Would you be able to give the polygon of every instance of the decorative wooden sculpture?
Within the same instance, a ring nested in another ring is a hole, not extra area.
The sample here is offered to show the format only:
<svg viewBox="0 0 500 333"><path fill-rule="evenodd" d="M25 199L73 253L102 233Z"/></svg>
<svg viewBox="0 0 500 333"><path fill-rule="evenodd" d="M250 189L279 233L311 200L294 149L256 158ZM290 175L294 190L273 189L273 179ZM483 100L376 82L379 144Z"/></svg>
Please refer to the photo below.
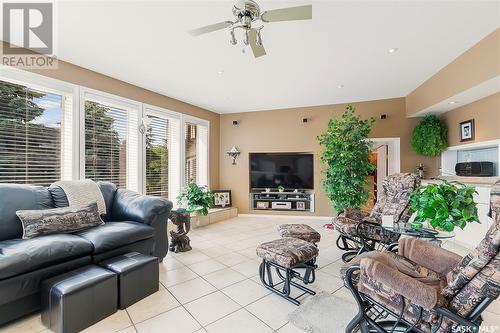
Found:
<svg viewBox="0 0 500 333"><path fill-rule="evenodd" d="M184 210L184 211L179 210L179 211L172 210L170 213L169 218L173 224L177 226L177 231L170 231L171 239L169 249L170 251L174 251L175 253L182 252L186 252L191 250L190 241L189 237L187 235L190 229L190 213Z"/></svg>

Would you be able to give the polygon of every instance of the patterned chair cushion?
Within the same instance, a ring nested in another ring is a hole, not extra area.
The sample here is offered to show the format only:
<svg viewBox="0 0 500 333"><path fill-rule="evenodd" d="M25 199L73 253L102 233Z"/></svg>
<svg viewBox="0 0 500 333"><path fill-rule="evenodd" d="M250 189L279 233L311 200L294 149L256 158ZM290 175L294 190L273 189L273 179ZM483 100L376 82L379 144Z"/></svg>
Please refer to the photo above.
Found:
<svg viewBox="0 0 500 333"><path fill-rule="evenodd" d="M335 218L334 218L332 222L335 228L339 233L347 235L356 235L356 231L357 225L359 222L359 220L354 220L344 216L339 216Z"/></svg>
<svg viewBox="0 0 500 333"><path fill-rule="evenodd" d="M409 199L410 195L420 184L420 180L416 175L409 173L399 173L388 176L383 183L383 194L376 204L370 216L380 223L383 215L393 216L393 221L401 223L407 223L411 215L409 212Z"/></svg>
<svg viewBox="0 0 500 333"><path fill-rule="evenodd" d="M389 286L377 279L378 278L371 273L362 265L368 263L366 259L371 260L404 274L411 279L415 279L424 284L428 298L436 297L436 306L446 305L446 299L440 296L440 291L445 284L445 277L421 265L419 265L406 258L389 251L372 251L359 255L350 262L343 265L341 269L341 275L344 279L347 268L353 265L361 265L362 269L359 277L358 288L359 291L369 296L374 300L386 306L398 314L404 309L404 318L410 321L416 320L418 316L418 311L412 304L412 300L404 297ZM425 332L431 332L432 324L436 322L436 317L431 311L423 309L422 320L418 327ZM424 291L419 289L414 294L425 298Z"/></svg>
<svg viewBox="0 0 500 333"><path fill-rule="evenodd" d="M299 264L301 264L311 260L318 256L319 252L318 248L310 242L295 238L287 237L261 244L257 247L256 252L259 257L287 268L291 268Z"/></svg>
<svg viewBox="0 0 500 333"><path fill-rule="evenodd" d="M278 227L278 231L281 237L289 237L301 239L312 243L316 243L320 241L321 237L319 233L311 227L307 225L303 224L283 224Z"/></svg>
<svg viewBox="0 0 500 333"><path fill-rule="evenodd" d="M344 235L356 236L356 226L362 220L368 218L370 222L381 224L382 216L387 215L393 216L394 222L403 223L407 223L411 216L409 209L409 198L411 193L416 187L420 185L420 180L416 175L409 173L399 173L388 176L383 183L383 192L381 196L377 201L371 213L367 214L359 210L350 209L333 220L334 228ZM370 233L374 235L372 239L378 239L381 233L377 229Z"/></svg>
<svg viewBox="0 0 500 333"><path fill-rule="evenodd" d="M443 295L449 298L453 297L460 290L466 285L498 254L500 247L500 219L497 219L478 246L463 258L447 275L448 286L443 291Z"/></svg>
<svg viewBox="0 0 500 333"><path fill-rule="evenodd" d="M382 263L387 266L424 283L430 285L436 285L441 286L445 279L446 278L438 273L433 271L406 258L390 251L369 251L371 252L366 252L356 257L352 260L342 266L340 271L342 279L344 279L346 270L353 265L359 265L361 261L366 258L375 260Z"/></svg>

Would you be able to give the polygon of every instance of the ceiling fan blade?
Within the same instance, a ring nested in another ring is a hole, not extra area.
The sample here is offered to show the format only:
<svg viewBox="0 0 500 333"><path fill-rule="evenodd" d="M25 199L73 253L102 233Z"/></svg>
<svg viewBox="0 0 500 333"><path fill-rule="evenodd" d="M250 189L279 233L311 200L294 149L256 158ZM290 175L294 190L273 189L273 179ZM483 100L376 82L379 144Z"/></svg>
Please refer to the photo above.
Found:
<svg viewBox="0 0 500 333"><path fill-rule="evenodd" d="M257 42L257 33L255 29L251 29L248 36L249 38L249 43L253 52L255 58L257 58L266 55L266 52L263 46L264 45L258 45Z"/></svg>
<svg viewBox="0 0 500 333"><path fill-rule="evenodd" d="M291 7L279 9L271 10L263 12L261 16L261 20L265 22L276 22L280 21L301 20L305 20L312 19L312 5L305 5L303 6Z"/></svg>
<svg viewBox="0 0 500 333"><path fill-rule="evenodd" d="M224 21L226 22L222 22L206 26L191 30L188 32L193 36L198 36L202 34L208 33L223 29L230 27L233 23L234 22L228 21Z"/></svg>

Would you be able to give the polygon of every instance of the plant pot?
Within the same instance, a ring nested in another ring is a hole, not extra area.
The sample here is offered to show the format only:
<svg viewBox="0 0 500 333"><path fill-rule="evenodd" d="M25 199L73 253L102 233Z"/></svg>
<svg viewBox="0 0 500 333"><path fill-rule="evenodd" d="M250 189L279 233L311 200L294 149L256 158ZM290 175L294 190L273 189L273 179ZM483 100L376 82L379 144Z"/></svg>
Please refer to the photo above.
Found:
<svg viewBox="0 0 500 333"><path fill-rule="evenodd" d="M446 232L446 230L442 229L444 228L438 227L433 227L430 222L431 221L427 221L427 228L435 230L439 232Z"/></svg>
<svg viewBox="0 0 500 333"><path fill-rule="evenodd" d="M424 224L423 226L423 223L419 222L412 222L408 224L412 227L411 228L415 229L419 229L423 228Z"/></svg>

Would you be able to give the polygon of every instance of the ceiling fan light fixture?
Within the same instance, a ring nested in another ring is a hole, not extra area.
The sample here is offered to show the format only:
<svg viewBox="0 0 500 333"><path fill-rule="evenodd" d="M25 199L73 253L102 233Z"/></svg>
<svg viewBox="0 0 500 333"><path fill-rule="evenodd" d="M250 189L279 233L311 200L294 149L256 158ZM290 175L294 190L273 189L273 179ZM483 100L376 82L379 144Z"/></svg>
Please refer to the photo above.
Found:
<svg viewBox="0 0 500 333"><path fill-rule="evenodd" d="M392 54L398 51L398 48L391 48L386 51L390 54Z"/></svg>
<svg viewBox="0 0 500 333"><path fill-rule="evenodd" d="M256 40L256 44L260 46L264 45L263 44L261 33L261 29L259 29L258 31L257 29Z"/></svg>
<svg viewBox="0 0 500 333"><path fill-rule="evenodd" d="M237 43L237 41L235 35L234 30L232 30L230 31L230 35L231 37L230 42L232 45L236 45Z"/></svg>
<svg viewBox="0 0 500 333"><path fill-rule="evenodd" d="M243 41L245 45L249 45L249 30L247 29L246 28Z"/></svg>

